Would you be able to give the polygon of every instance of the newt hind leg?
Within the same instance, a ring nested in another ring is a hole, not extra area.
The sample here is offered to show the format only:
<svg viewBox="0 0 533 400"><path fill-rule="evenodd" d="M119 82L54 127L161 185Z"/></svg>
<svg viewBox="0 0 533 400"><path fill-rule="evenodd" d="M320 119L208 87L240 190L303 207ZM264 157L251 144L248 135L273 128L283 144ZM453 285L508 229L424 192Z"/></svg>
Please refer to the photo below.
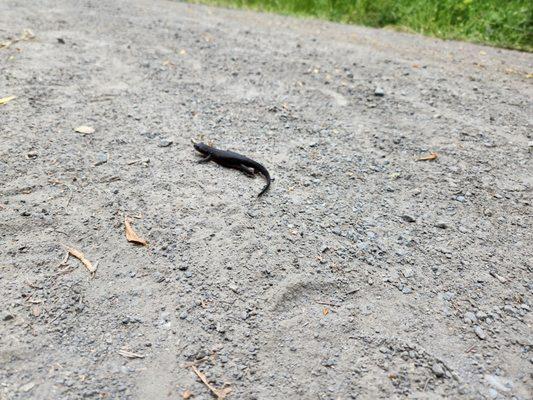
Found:
<svg viewBox="0 0 533 400"><path fill-rule="evenodd" d="M255 178L254 171L254 170L245 166L241 164L240 164L233 167L241 171L251 178Z"/></svg>

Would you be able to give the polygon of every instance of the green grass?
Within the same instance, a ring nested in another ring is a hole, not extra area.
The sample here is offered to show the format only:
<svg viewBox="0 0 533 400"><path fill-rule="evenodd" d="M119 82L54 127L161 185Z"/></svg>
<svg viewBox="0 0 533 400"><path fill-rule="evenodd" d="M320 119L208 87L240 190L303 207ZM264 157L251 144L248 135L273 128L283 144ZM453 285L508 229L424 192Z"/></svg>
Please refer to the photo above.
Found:
<svg viewBox="0 0 533 400"><path fill-rule="evenodd" d="M285 14L316 17L333 21L379 27L390 26L403 30L408 30L447 39L465 40L497 46L528 51L533 51L533 0L350 0L197 0L193 2L251 9Z"/></svg>

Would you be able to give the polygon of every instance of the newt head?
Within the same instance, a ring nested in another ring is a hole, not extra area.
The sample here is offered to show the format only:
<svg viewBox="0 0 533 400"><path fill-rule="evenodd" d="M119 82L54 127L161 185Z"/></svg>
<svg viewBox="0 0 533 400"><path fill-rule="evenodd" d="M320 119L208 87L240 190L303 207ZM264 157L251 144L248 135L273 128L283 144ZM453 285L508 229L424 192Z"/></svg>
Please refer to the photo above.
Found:
<svg viewBox="0 0 533 400"><path fill-rule="evenodd" d="M198 151L203 154L208 154L209 152L209 146L202 142L196 142L198 143L193 143L194 148Z"/></svg>

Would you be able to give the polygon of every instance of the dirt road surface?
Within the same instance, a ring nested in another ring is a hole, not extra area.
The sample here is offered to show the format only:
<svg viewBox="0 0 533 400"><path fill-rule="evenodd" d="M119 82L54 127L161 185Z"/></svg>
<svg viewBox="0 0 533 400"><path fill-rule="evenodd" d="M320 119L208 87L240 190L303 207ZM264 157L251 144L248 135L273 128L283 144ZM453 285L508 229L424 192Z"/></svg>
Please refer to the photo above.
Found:
<svg viewBox="0 0 533 400"><path fill-rule="evenodd" d="M221 398L236 399L527 399L532 394L532 336L532 79L533 55L380 30L156 0L125 1L2 0L0 6L0 98L16 96L0 108L0 399L214 399L195 369ZM265 182L213 164L199 164L189 139L198 138L244 154L266 165L275 180L264 198L255 197ZM124 223L127 214L136 233L148 241L147 247L126 241ZM97 270L94 275L74 256L65 261L65 246L81 251ZM80 125L95 129L93 133L75 132ZM416 161L435 152L436 160Z"/></svg>

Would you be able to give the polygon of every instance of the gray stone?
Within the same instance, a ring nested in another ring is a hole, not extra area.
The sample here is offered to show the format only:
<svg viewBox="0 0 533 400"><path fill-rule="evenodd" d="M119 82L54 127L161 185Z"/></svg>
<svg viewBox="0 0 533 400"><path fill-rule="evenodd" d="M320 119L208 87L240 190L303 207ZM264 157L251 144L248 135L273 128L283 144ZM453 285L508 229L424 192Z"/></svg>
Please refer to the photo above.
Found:
<svg viewBox="0 0 533 400"><path fill-rule="evenodd" d="M481 311L477 311L476 313L476 317L481 320L484 320L488 316L485 312Z"/></svg>
<svg viewBox="0 0 533 400"><path fill-rule="evenodd" d="M442 296L443 300L447 300L448 301L452 300L455 296L456 295L452 292L444 292Z"/></svg>
<svg viewBox="0 0 533 400"><path fill-rule="evenodd" d="M405 222L413 223L417 220L415 218L409 215L405 215L407 214L401 216L402 220L406 221Z"/></svg>
<svg viewBox="0 0 533 400"><path fill-rule="evenodd" d="M479 338L479 339L484 340L486 339L486 334L483 329L479 326L475 326L474 331Z"/></svg>
<svg viewBox="0 0 533 400"><path fill-rule="evenodd" d="M173 141L169 139L165 138L161 138L158 144L159 147L168 147L172 145L173 143Z"/></svg>
<svg viewBox="0 0 533 400"><path fill-rule="evenodd" d="M0 313L0 320L4 321L8 321L14 319L14 317L11 313L7 312L2 312L4 313Z"/></svg>
<svg viewBox="0 0 533 400"><path fill-rule="evenodd" d="M442 229L446 229L450 226L449 225L446 221L437 221L435 224L436 227Z"/></svg>
<svg viewBox="0 0 533 400"><path fill-rule="evenodd" d="M441 364L437 363L436 363L432 366L432 370L436 377L443 377L445 374L445 372Z"/></svg>
<svg viewBox="0 0 533 400"><path fill-rule="evenodd" d="M382 97L386 94L385 93L383 89L384 88L382 88L378 86L378 87L375 88L374 93L375 96Z"/></svg>
<svg viewBox="0 0 533 400"><path fill-rule="evenodd" d="M464 321L467 323L473 323L477 322L477 318L475 314L471 312L466 312L464 315Z"/></svg>
<svg viewBox="0 0 533 400"><path fill-rule="evenodd" d="M103 152L99 152L96 156L96 160L94 165L97 166L104 164L108 161L108 156L107 154Z"/></svg>

